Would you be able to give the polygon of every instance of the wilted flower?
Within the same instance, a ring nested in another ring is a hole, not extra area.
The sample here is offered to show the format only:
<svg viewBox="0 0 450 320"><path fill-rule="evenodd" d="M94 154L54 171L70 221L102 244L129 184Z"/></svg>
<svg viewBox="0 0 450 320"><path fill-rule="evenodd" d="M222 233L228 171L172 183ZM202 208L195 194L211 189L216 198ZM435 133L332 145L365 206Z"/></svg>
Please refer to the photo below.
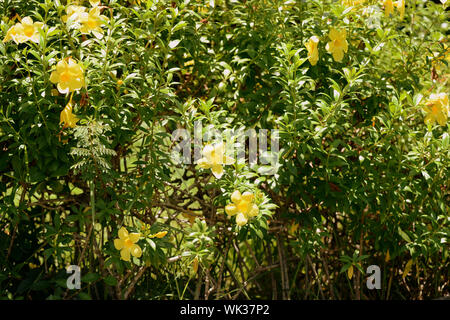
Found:
<svg viewBox="0 0 450 320"><path fill-rule="evenodd" d="M308 59L312 66L316 65L319 58L319 54L318 49L319 38L316 36L312 36L305 45L307 49L308 53Z"/></svg>
<svg viewBox="0 0 450 320"><path fill-rule="evenodd" d="M329 33L329 37L331 41L327 43L326 48L327 51L333 55L334 60L338 62L342 61L342 60L344 56L344 52L346 53L348 49L348 44L346 38L346 31L345 29L341 30L338 30L334 28L332 28Z"/></svg>
<svg viewBox="0 0 450 320"><path fill-rule="evenodd" d="M243 226L247 223L249 218L257 216L259 212L259 208L254 202L254 195L250 192L244 192L242 195L239 190L235 190L231 196L232 203L228 204L225 208L225 212L229 215L232 216L236 215L236 222L239 226Z"/></svg>
<svg viewBox="0 0 450 320"><path fill-rule="evenodd" d="M384 5L385 11L385 16L388 17L389 15L394 13L394 4L392 0L383 0L382 3Z"/></svg>
<svg viewBox="0 0 450 320"><path fill-rule="evenodd" d="M363 4L366 0L343 0L341 1L343 5L348 7L353 6L355 6Z"/></svg>
<svg viewBox="0 0 450 320"><path fill-rule="evenodd" d="M80 26L82 14L85 13L85 12L87 8L83 6L73 5L69 5L66 9L67 15L62 16L61 18L63 22L67 23L68 26L74 28L79 28Z"/></svg>
<svg viewBox="0 0 450 320"><path fill-rule="evenodd" d="M114 245L117 250L120 250L121 259L125 261L130 261L130 254L137 258L141 257L142 253L142 249L135 243L139 241L140 233L128 233L125 227L121 227L118 233L119 238L114 240Z"/></svg>
<svg viewBox="0 0 450 320"><path fill-rule="evenodd" d="M3 42L6 42L12 39L16 44L23 43L29 40L38 44L39 40L39 30L45 25L41 22L33 22L32 17L26 17L22 19L21 23L17 23L8 30Z"/></svg>
<svg viewBox="0 0 450 320"><path fill-rule="evenodd" d="M57 83L57 87L60 93L66 93L81 89L82 86L84 86L84 78L83 71L82 67L71 58L70 57L62 60L57 63L56 70L51 73L50 80L53 83Z"/></svg>
<svg viewBox="0 0 450 320"><path fill-rule="evenodd" d="M405 0L399 0L394 3L395 7L396 6L400 13L400 20L403 20L405 12Z"/></svg>
<svg viewBox="0 0 450 320"><path fill-rule="evenodd" d="M436 94L431 94L424 108L427 114L424 120L424 123L433 125L436 122L443 126L445 125L448 118L449 108L449 104L448 97L446 93L438 93Z"/></svg>
<svg viewBox="0 0 450 320"><path fill-rule="evenodd" d="M69 102L60 114L60 124L64 123L63 129L68 127L73 128L76 126L76 122L79 120L72 112L72 107L73 109L72 103L70 100Z"/></svg>
<svg viewBox="0 0 450 320"><path fill-rule="evenodd" d="M217 179L221 178L224 172L223 165L229 165L234 163L234 159L225 155L225 146L223 142L221 142L214 145L208 143L204 148L202 153L204 158L199 159L197 163L201 168L206 169L211 169L212 173Z"/></svg>

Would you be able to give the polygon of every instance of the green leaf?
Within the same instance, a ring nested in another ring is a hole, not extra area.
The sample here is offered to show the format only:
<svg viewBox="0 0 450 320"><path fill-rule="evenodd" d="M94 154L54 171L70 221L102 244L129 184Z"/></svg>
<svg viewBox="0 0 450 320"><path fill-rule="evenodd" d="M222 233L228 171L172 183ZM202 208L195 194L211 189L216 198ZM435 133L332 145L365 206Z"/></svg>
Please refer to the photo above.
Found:
<svg viewBox="0 0 450 320"><path fill-rule="evenodd" d="M81 278L81 281L84 282L90 283L95 281L99 279L101 277L96 273L89 273L87 274Z"/></svg>
<svg viewBox="0 0 450 320"><path fill-rule="evenodd" d="M401 237L407 242L410 243L411 241L408 235L399 227L398 228L398 232Z"/></svg>

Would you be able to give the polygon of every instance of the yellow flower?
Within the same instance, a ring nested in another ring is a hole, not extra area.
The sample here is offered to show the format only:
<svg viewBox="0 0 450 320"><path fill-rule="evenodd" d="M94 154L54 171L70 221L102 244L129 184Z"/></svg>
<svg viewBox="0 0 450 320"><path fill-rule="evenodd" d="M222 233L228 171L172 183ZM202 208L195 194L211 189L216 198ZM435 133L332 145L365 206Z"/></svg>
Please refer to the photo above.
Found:
<svg viewBox="0 0 450 320"><path fill-rule="evenodd" d="M403 20L405 12L405 0L399 0L397 1L396 1L394 5L396 6L400 13L400 20Z"/></svg>
<svg viewBox="0 0 450 320"><path fill-rule="evenodd" d="M100 27L105 24L107 20L108 20L106 16L100 14L100 8L96 6L89 11L89 13L85 12L81 13L81 17L80 20L81 24L80 31L83 34L88 34L92 32L99 40L103 37L103 29Z"/></svg>
<svg viewBox="0 0 450 320"><path fill-rule="evenodd" d="M60 114L60 124L64 123L63 129L67 128L68 127L73 128L76 126L76 122L79 120L72 112L72 106L73 108L71 101L69 101L69 102Z"/></svg>
<svg viewBox="0 0 450 320"><path fill-rule="evenodd" d="M100 0L89 0L89 1L91 5L91 6L96 7L100 5Z"/></svg>
<svg viewBox="0 0 450 320"><path fill-rule="evenodd" d="M149 238L162 238L169 232L165 231L161 231L163 232L159 232L155 234L150 235Z"/></svg>
<svg viewBox="0 0 450 320"><path fill-rule="evenodd" d="M114 240L114 245L117 250L120 250L121 259L125 261L130 261L130 254L137 258L141 257L142 253L142 249L135 243L139 241L140 233L128 233L125 227L121 227L118 233L119 238Z"/></svg>
<svg viewBox="0 0 450 320"><path fill-rule="evenodd" d="M332 28L329 33L329 37L331 41L327 43L326 48L327 51L332 54L335 61L340 62L341 62L344 56L344 52L346 53L348 49L348 44L346 38L346 30L338 30L334 28Z"/></svg>
<svg viewBox="0 0 450 320"><path fill-rule="evenodd" d="M429 99L426 104L424 108L427 114L424 120L425 123L433 125L436 122L443 126L445 125L448 118L449 108L449 102L448 97L446 93L438 93L436 94L431 94Z"/></svg>
<svg viewBox="0 0 450 320"><path fill-rule="evenodd" d="M223 142L221 142L214 145L208 143L204 148L202 153L204 158L199 159L197 163L201 168L206 169L211 169L213 174L217 179L221 178L224 172L223 165L229 165L234 163L234 159L230 157L225 156L225 146Z"/></svg>
<svg viewBox="0 0 450 320"><path fill-rule="evenodd" d="M57 87L60 93L64 94L70 92L81 89L82 86L84 86L84 78L83 71L82 67L69 57L58 62L56 66L56 70L51 73L50 80L53 83L57 83Z"/></svg>
<svg viewBox="0 0 450 320"><path fill-rule="evenodd" d="M248 219L257 216L259 212L259 208L254 202L254 195L250 192L244 192L242 195L239 190L235 190L231 196L232 203L228 204L225 208L225 212L230 216L236 215L236 223L240 226L245 225L248 221Z"/></svg>
<svg viewBox="0 0 450 320"><path fill-rule="evenodd" d="M394 5L392 0L383 0L382 2L385 8L385 16L388 17L389 15L394 13Z"/></svg>
<svg viewBox="0 0 450 320"><path fill-rule="evenodd" d="M307 49L308 53L308 57L309 61L313 66L316 65L319 58L319 54L318 49L319 38L316 36L312 36L305 45Z"/></svg>
<svg viewBox="0 0 450 320"><path fill-rule="evenodd" d="M3 42L7 42L8 41L13 40L16 44L23 43L29 40L38 44L39 40L39 30L45 25L41 22L33 22L32 17L26 17L22 19L21 23L17 23L8 30Z"/></svg>

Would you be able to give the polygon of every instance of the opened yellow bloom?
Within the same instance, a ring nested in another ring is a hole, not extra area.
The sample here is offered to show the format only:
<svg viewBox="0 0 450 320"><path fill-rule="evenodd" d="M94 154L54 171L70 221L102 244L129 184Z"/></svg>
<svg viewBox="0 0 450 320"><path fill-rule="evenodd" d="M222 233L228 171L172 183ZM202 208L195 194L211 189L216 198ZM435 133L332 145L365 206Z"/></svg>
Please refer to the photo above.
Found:
<svg viewBox="0 0 450 320"><path fill-rule="evenodd" d="M38 44L39 40L39 30L45 25L41 22L33 22L32 17L26 17L22 19L21 23L17 23L8 30L3 42L7 42L8 41L13 40L16 44L23 43L29 40Z"/></svg>
<svg viewBox="0 0 450 320"><path fill-rule="evenodd" d="M228 204L225 208L225 212L230 216L236 215L236 222L240 227L246 224L250 218L257 216L259 212L259 208L254 202L254 195L250 192L244 192L242 195L239 190L235 190L231 196L232 203Z"/></svg>
<svg viewBox="0 0 450 320"><path fill-rule="evenodd" d="M100 0L89 0L89 1L91 5L91 6L95 7L100 5Z"/></svg>
<svg viewBox="0 0 450 320"><path fill-rule="evenodd" d="M327 51L332 54L333 57L335 61L340 62L341 62L344 56L344 52L346 53L348 50L348 44L346 38L346 31L345 29L341 30L338 30L334 28L332 28L329 33L329 37L331 41L327 43L326 48Z"/></svg>
<svg viewBox="0 0 450 320"><path fill-rule="evenodd" d="M207 144L204 148L202 152L203 158L199 159L197 163L201 168L206 169L211 169L213 174L217 179L221 178L224 172L223 165L229 165L234 163L234 159L225 155L225 146L223 142L215 144Z"/></svg>
<svg viewBox="0 0 450 320"><path fill-rule="evenodd" d="M52 72L50 77L50 81L57 84L58 91L63 94L66 93L81 89L82 86L84 86L84 78L83 71L82 67L71 58L66 59L63 59L57 63L56 70Z"/></svg>
<svg viewBox="0 0 450 320"><path fill-rule="evenodd" d="M120 250L121 259L125 261L130 261L130 254L137 258L141 257L142 253L142 249L135 243L139 241L140 233L129 233L123 226L118 233L119 238L114 240L114 245L117 250Z"/></svg>
<svg viewBox="0 0 450 320"><path fill-rule="evenodd" d="M106 16L100 14L100 8L96 6L89 11L89 13L85 12L81 14L80 22L81 22L80 32L84 34L88 34L92 32L99 40L103 37L103 30L101 26L105 25L108 20Z"/></svg>
<svg viewBox="0 0 450 320"><path fill-rule="evenodd" d="M60 124L64 123L63 129L68 127L73 128L76 126L76 122L79 120L72 112L72 104L70 101L63 110L60 115Z"/></svg>
<svg viewBox="0 0 450 320"><path fill-rule="evenodd" d="M319 54L318 49L319 38L316 36L312 36L305 45L307 49L308 53L308 59L312 66L316 65L319 58Z"/></svg>
<svg viewBox="0 0 450 320"><path fill-rule="evenodd" d="M450 110L449 109L449 102L448 97L446 93L438 93L436 94L431 94L424 108L427 114L424 120L425 123L433 125L437 122L443 126L446 124Z"/></svg>

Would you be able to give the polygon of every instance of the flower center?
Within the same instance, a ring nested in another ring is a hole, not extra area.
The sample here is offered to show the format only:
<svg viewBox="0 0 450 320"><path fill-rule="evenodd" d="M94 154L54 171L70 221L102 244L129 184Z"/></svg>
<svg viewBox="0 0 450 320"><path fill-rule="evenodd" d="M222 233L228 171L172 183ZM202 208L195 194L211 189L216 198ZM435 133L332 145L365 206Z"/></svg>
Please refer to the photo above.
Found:
<svg viewBox="0 0 450 320"><path fill-rule="evenodd" d="M133 243L130 239L126 239L124 242L124 246L128 248L130 248L133 244Z"/></svg>
<svg viewBox="0 0 450 320"><path fill-rule="evenodd" d="M89 19L87 22L88 27L92 29L93 29L97 27L97 23L96 20L93 19Z"/></svg>
<svg viewBox="0 0 450 320"><path fill-rule="evenodd" d="M337 47L341 47L342 45L342 40L341 39L337 39L334 41L334 45Z"/></svg>
<svg viewBox="0 0 450 320"><path fill-rule="evenodd" d="M431 112L435 115L438 114L440 110L439 109L436 105L434 105L431 110L433 111Z"/></svg>
<svg viewBox="0 0 450 320"><path fill-rule="evenodd" d="M249 203L246 201L242 201L237 205L238 211L239 211L243 213L247 213L249 210Z"/></svg>
<svg viewBox="0 0 450 320"><path fill-rule="evenodd" d="M70 80L70 76L68 72L63 72L60 76L60 80L63 82L68 82Z"/></svg>
<svg viewBox="0 0 450 320"><path fill-rule="evenodd" d="M31 37L34 33L35 31L33 26L28 26L24 28L24 33L27 37Z"/></svg>

